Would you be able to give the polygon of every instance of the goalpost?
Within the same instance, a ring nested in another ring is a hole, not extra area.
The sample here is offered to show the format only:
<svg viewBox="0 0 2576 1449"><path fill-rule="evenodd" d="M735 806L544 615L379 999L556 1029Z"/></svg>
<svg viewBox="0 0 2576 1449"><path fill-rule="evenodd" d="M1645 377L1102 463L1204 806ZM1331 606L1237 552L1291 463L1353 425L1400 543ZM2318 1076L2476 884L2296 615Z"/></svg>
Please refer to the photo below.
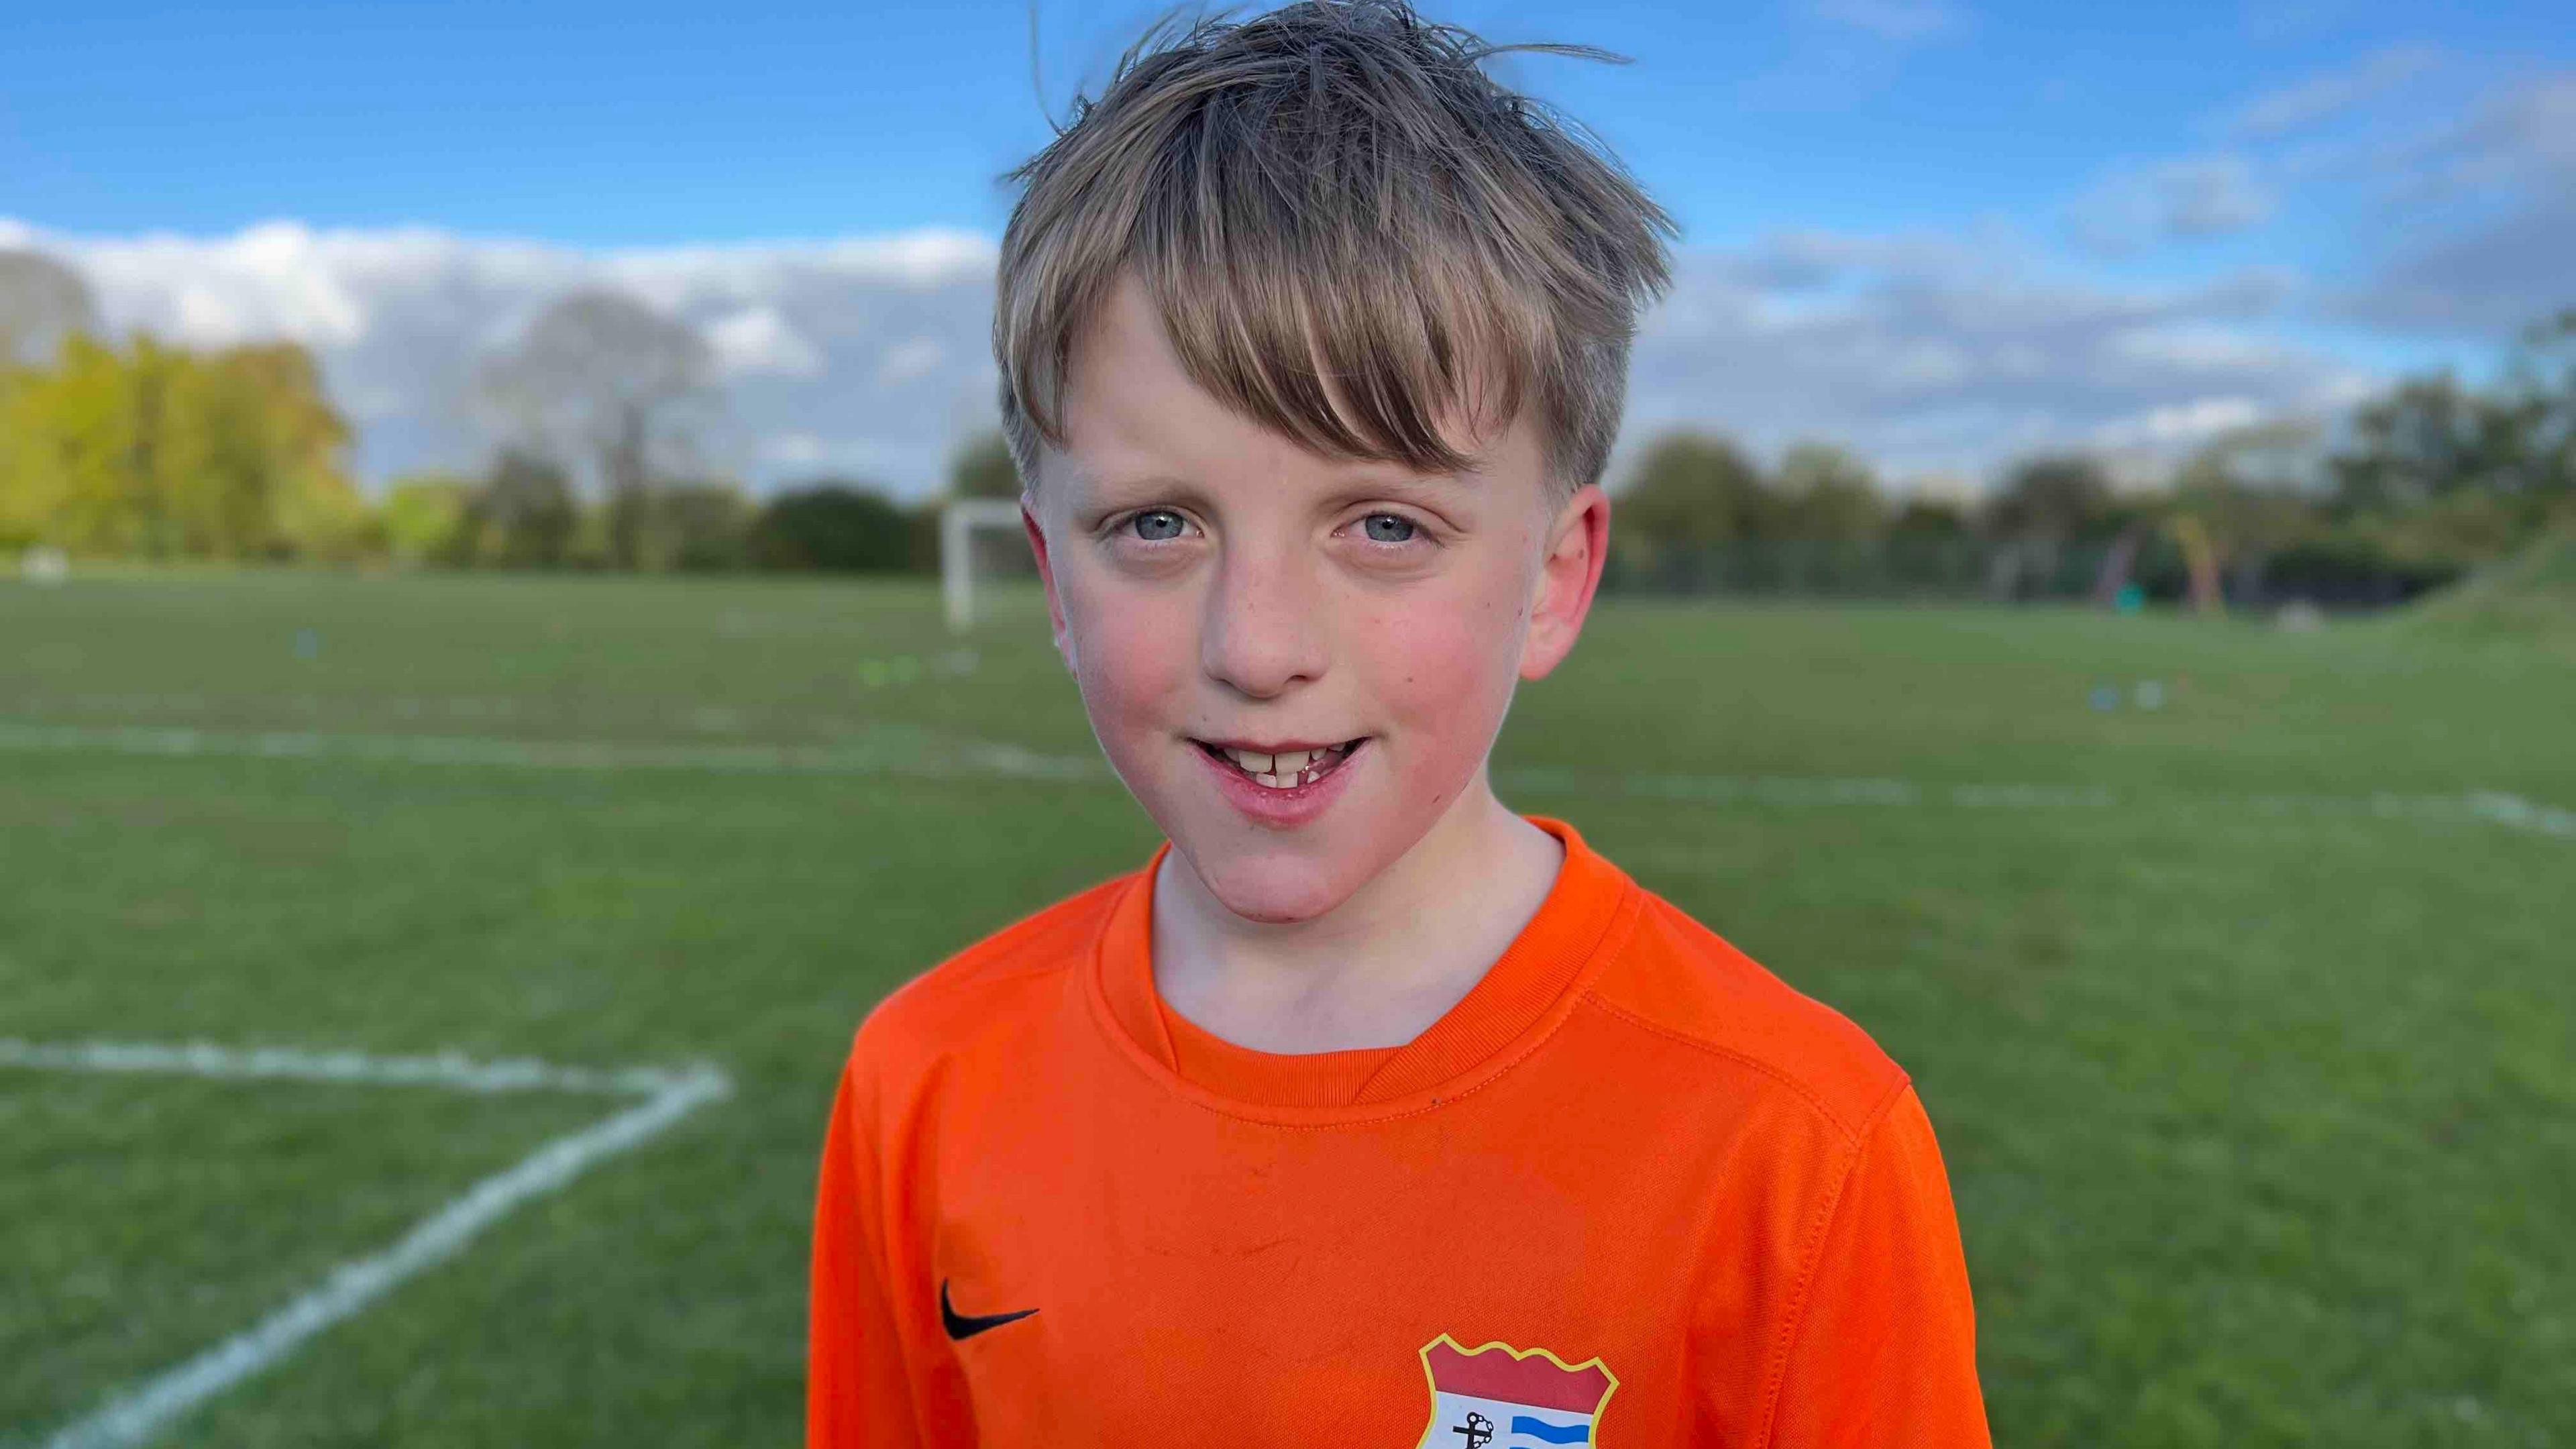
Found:
<svg viewBox="0 0 2576 1449"><path fill-rule="evenodd" d="M962 498L949 501L943 509L940 524L940 549L943 598L947 624L951 632L966 632L973 624L975 595L974 535L977 530L1005 530L1016 535L1022 527L1018 500L989 498Z"/></svg>

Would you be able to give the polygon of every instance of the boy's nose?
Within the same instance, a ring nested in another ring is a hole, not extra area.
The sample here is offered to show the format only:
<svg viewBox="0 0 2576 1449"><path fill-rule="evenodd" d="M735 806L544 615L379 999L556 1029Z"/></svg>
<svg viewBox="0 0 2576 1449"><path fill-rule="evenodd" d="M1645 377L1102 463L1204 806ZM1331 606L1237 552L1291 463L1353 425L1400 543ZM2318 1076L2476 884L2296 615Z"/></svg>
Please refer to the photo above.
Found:
<svg viewBox="0 0 2576 1449"><path fill-rule="evenodd" d="M1292 562L1229 557L1220 567L1206 605L1201 642L1203 667L1210 676L1251 698L1270 698L1321 674L1326 654L1309 576Z"/></svg>

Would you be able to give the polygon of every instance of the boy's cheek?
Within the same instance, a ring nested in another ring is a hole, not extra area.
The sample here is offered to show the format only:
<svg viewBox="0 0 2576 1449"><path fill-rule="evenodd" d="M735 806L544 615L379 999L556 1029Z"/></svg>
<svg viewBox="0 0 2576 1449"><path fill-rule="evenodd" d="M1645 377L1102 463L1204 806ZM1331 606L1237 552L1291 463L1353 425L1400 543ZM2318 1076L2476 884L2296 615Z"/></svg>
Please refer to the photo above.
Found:
<svg viewBox="0 0 2576 1449"><path fill-rule="evenodd" d="M1077 678L1096 726L1121 731L1171 723L1156 718L1158 707L1184 693L1195 656L1196 640L1185 619L1170 616L1147 600L1102 600L1084 600L1081 607L1068 610L1067 631L1073 643Z"/></svg>
<svg viewBox="0 0 2576 1449"><path fill-rule="evenodd" d="M1386 612L1368 621L1362 631L1371 692L1386 721L1415 738L1403 742L1435 775L1453 775L1484 757L1509 699L1518 651L1516 621L1507 613L1497 616L1473 602Z"/></svg>

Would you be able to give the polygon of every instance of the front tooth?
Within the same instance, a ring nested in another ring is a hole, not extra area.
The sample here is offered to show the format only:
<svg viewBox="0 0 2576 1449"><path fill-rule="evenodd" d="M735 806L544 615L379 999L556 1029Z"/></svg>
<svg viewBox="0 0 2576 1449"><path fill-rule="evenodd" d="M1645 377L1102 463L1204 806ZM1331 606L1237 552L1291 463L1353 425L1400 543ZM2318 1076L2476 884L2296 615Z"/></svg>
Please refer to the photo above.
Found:
<svg viewBox="0 0 2576 1449"><path fill-rule="evenodd" d="M1257 775L1269 774L1273 769L1273 755L1231 748L1227 753L1242 770Z"/></svg>
<svg viewBox="0 0 2576 1449"><path fill-rule="evenodd" d="M1278 775L1269 773L1261 773L1256 776L1257 782L1268 788L1278 789L1285 788L1288 782Z"/></svg>
<svg viewBox="0 0 2576 1449"><path fill-rule="evenodd" d="M1315 752L1299 750L1278 753L1275 757L1274 772L1283 776L1292 776L1302 772L1315 757Z"/></svg>

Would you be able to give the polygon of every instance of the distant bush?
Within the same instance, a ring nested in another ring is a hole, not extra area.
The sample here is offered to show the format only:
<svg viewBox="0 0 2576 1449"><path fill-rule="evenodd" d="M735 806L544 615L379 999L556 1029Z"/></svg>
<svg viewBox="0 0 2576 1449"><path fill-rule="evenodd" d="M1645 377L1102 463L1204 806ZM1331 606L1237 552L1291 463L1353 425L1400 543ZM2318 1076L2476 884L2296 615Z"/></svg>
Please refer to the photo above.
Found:
<svg viewBox="0 0 2576 1449"><path fill-rule="evenodd" d="M534 454L512 450L499 456L488 479L475 492L469 504L466 528L473 541L468 557L477 564L516 568L563 566L567 561L580 515L568 474L559 464Z"/></svg>
<svg viewBox="0 0 2576 1449"><path fill-rule="evenodd" d="M751 563L749 541L755 518L753 506L738 489L725 482L659 484L645 495L639 566L648 570L700 572L738 570Z"/></svg>
<svg viewBox="0 0 2576 1449"><path fill-rule="evenodd" d="M771 499L751 526L748 541L749 561L763 569L847 572L894 572L915 566L915 524L890 500L875 489L834 481L783 492Z"/></svg>
<svg viewBox="0 0 2576 1449"><path fill-rule="evenodd" d="M2410 558L2394 554L2384 542L2359 529L2338 529L2275 551L2262 562L2261 589L2267 600L2299 599L2330 607L2381 607L2404 603L2459 580L2469 571L2467 563L2454 559Z"/></svg>
<svg viewBox="0 0 2576 1449"><path fill-rule="evenodd" d="M476 485L468 480L441 474L420 474L396 479L390 486L378 511L387 550L394 562L405 565L460 566L471 562L475 541L469 523Z"/></svg>

